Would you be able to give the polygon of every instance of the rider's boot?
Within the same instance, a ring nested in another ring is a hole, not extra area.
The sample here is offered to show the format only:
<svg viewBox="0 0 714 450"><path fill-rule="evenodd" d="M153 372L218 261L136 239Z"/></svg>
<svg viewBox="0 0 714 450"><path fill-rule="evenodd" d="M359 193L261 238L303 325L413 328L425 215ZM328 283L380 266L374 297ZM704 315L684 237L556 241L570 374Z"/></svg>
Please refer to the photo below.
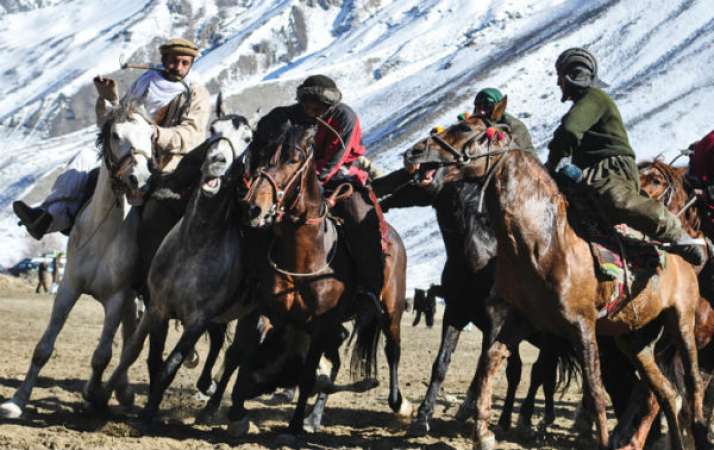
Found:
<svg viewBox="0 0 714 450"><path fill-rule="evenodd" d="M21 201L15 201L12 206L15 214L20 220L20 223L25 226L29 234L35 239L40 240L48 230L53 220L52 215L40 207L33 208Z"/></svg>
<svg viewBox="0 0 714 450"><path fill-rule="evenodd" d="M707 256L705 250L705 245L698 240L692 238L684 231L677 239L673 241L671 245L668 249L669 252L681 256L686 261L695 266L699 266L705 263L707 259Z"/></svg>

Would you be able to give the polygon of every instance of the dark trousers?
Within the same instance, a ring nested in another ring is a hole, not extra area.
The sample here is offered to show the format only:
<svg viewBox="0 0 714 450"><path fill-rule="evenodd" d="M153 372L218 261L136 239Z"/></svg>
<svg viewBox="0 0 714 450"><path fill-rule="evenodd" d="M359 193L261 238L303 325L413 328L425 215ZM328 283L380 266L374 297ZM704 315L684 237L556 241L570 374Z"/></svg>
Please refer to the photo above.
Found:
<svg viewBox="0 0 714 450"><path fill-rule="evenodd" d="M370 199L368 189L357 183L352 183L355 192L348 198L337 204L333 212L344 221L343 229L348 248L356 267L358 277L359 287L373 293L378 297L384 284L384 258L381 245L380 221L375 208ZM339 183L330 183L335 188Z"/></svg>

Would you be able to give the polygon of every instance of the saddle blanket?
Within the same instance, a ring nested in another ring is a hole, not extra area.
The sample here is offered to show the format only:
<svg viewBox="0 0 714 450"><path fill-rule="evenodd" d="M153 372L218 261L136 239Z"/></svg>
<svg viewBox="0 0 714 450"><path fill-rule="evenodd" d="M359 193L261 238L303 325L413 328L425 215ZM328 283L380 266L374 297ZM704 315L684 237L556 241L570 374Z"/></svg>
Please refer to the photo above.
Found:
<svg viewBox="0 0 714 450"><path fill-rule="evenodd" d="M599 317L612 317L629 303L647 284L651 277L656 276L659 268L664 268L666 263L666 254L657 247L644 240L644 235L623 224L615 226L617 235L611 234L597 233L591 237L590 242L591 249L595 262L596 269L601 278L613 281L615 285L610 298L604 309L600 312ZM624 260L622 253L624 249Z"/></svg>

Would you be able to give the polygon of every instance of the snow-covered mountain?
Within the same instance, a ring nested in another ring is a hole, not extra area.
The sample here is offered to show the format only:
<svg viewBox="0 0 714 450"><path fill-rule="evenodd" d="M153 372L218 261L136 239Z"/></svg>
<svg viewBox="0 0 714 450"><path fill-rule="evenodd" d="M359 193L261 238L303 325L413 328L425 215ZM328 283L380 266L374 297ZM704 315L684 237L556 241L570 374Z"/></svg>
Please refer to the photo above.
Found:
<svg viewBox="0 0 714 450"><path fill-rule="evenodd" d="M0 0L0 134L4 150L0 158L0 234L4 239L0 263L10 263L29 250L23 230L16 227L8 205L19 196L37 202L46 191L54 171L80 147L94 145L92 78L98 74L114 76L124 88L138 73L118 70L120 57L133 62L157 62L157 43L169 36L184 36L197 41L203 50L195 69L214 95L221 89L235 109L248 116L293 100L295 85L309 74L324 73L336 79L347 101L361 116L370 153L386 168L398 167L402 151L436 124L449 124L461 112L471 109L473 96L481 87L496 86L508 94L510 111L525 119L538 147L543 147L567 106L559 101L553 65L558 53L571 46L584 46L598 55L602 79L608 82L628 126L631 140L640 158L683 147L713 128L711 106L714 102L714 45L714 5L711 0L598 1L594 0L77 0ZM443 263L443 248L430 208L389 212L389 218L405 238L410 256L409 285L414 286L437 280Z"/></svg>

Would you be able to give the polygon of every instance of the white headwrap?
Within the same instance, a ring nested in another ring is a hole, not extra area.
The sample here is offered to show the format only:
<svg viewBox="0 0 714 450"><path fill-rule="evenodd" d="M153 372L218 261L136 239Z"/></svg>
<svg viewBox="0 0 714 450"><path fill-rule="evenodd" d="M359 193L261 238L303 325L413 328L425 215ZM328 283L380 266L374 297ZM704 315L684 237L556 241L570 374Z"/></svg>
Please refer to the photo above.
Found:
<svg viewBox="0 0 714 450"><path fill-rule="evenodd" d="M184 84L178 81L171 81L164 78L160 72L153 70L148 70L132 84L127 95L131 98L142 98L144 102L146 110L152 117L161 109L186 90ZM190 87L191 82L190 75L182 80Z"/></svg>

